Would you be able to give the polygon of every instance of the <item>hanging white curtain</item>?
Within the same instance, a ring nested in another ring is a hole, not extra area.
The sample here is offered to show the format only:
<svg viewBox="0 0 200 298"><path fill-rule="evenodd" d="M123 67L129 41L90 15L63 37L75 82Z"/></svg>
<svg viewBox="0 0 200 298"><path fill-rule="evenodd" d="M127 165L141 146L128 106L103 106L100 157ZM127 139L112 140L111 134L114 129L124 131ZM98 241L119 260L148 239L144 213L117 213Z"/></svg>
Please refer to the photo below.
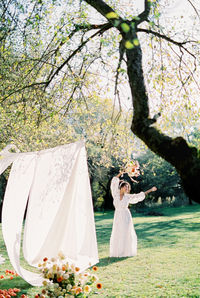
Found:
<svg viewBox="0 0 200 298"><path fill-rule="evenodd" d="M37 152L27 153L5 153L1 152L0 167L0 175L12 162L13 164L9 177L5 194L2 213L2 229L4 239L11 262L16 272L28 282L33 285L40 286L42 282L42 278L39 274L33 273L24 269L20 266L20 248L22 227L24 214L28 200L28 207L24 229L23 248L24 257L32 266L36 265L45 257L56 257L61 250L71 263L72 262L83 270L98 262L98 254L92 200L87 164L86 152L84 143L83 141Z"/></svg>

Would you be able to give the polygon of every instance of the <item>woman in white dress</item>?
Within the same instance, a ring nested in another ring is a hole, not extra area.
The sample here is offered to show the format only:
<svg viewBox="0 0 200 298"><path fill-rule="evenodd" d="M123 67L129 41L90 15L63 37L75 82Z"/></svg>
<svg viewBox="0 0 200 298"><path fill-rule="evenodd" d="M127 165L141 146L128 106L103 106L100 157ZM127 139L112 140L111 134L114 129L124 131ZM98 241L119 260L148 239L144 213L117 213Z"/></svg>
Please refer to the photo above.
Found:
<svg viewBox="0 0 200 298"><path fill-rule="evenodd" d="M115 209L113 224L111 236L110 241L110 257L126 257L135 256L137 253L137 236L133 225L132 218L130 211L128 208L129 204L135 204L139 202L144 200L146 195L149 193L157 190L157 188L153 187L145 192L141 192L137 194L130 194L130 185L128 182L118 179L122 173L119 173L118 175L112 178L111 185L111 191L113 198L113 202Z"/></svg>

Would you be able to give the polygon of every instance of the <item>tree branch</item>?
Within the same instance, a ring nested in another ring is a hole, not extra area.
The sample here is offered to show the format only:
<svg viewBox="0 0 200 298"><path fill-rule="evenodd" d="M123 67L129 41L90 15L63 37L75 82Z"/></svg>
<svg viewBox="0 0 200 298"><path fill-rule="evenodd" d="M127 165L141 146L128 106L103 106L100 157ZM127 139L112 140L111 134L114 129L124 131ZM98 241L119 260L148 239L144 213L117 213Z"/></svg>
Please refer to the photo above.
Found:
<svg viewBox="0 0 200 298"><path fill-rule="evenodd" d="M112 8L103 1L101 0L83 0L86 2L91 6L103 16L108 20L111 25L119 29L120 24L123 20Z"/></svg>
<svg viewBox="0 0 200 298"><path fill-rule="evenodd" d="M43 81L45 82L38 82L28 85L22 87L18 89L13 91L3 98L2 97L1 104L8 98L12 95L19 92L23 91L23 90L37 86L44 85L44 86L48 84L48 81Z"/></svg>
<svg viewBox="0 0 200 298"><path fill-rule="evenodd" d="M200 16L198 12L198 11L194 5L191 1L192 0L187 0L193 8L200 20Z"/></svg>
<svg viewBox="0 0 200 298"><path fill-rule="evenodd" d="M100 29L100 30L96 32L91 36L88 38L83 42L82 42L80 46L74 50L72 54L63 62L51 76L48 80L48 84L47 82L46 87L48 87L48 86L56 75L58 75L58 74L63 67L78 53L91 39L100 34L102 34L107 30L110 28L111 28L111 24L107 23Z"/></svg>
<svg viewBox="0 0 200 298"><path fill-rule="evenodd" d="M197 41L187 41L179 42L174 40L169 37L168 37L165 35L155 31L151 30L152 29L137 28L137 32L145 32L145 33L154 35L160 38L164 39L169 42L173 43L173 44L178 46L182 48L189 54L195 58L195 56L185 47L184 46L185 44L195 42L193 43L197 43Z"/></svg>
<svg viewBox="0 0 200 298"><path fill-rule="evenodd" d="M119 74L120 69L124 54L125 50L123 46L123 44L121 40L119 48L119 52L120 54L117 68L116 72L115 83L115 96L117 93L117 89Z"/></svg>
<svg viewBox="0 0 200 298"><path fill-rule="evenodd" d="M151 1L147 0L145 0L145 7L143 12L138 15L138 21L137 19L136 24L138 24L144 21L147 21L148 20L149 12L150 14L151 5Z"/></svg>

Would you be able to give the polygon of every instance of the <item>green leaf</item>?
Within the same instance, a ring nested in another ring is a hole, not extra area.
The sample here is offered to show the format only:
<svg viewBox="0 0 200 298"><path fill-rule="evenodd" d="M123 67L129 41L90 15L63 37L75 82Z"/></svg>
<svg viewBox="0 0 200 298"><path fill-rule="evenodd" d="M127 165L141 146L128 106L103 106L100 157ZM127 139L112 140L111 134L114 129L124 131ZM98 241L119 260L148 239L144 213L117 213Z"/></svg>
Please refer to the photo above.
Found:
<svg viewBox="0 0 200 298"><path fill-rule="evenodd" d="M133 49L134 48L134 44L129 40L125 42L125 45L126 49Z"/></svg>
<svg viewBox="0 0 200 298"><path fill-rule="evenodd" d="M139 22L140 18L137 16L133 17L134 20L138 20Z"/></svg>
<svg viewBox="0 0 200 298"><path fill-rule="evenodd" d="M139 44L139 40L137 38L133 40L133 44L136 46L140 45Z"/></svg>
<svg viewBox="0 0 200 298"><path fill-rule="evenodd" d="M106 14L106 16L108 19L112 19L119 18L119 16L114 12L110 12Z"/></svg>
<svg viewBox="0 0 200 298"><path fill-rule="evenodd" d="M130 31L130 26L126 23L122 23L121 26L122 30L126 33Z"/></svg>

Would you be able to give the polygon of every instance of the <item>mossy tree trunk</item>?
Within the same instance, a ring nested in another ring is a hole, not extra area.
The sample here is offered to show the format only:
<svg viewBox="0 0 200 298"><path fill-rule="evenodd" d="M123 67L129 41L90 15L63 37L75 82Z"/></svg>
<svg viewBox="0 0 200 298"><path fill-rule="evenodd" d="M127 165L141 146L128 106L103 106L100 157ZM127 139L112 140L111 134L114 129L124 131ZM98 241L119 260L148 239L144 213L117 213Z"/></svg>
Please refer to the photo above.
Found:
<svg viewBox="0 0 200 298"><path fill-rule="evenodd" d="M126 53L127 70L132 97L133 111L134 111L131 129L133 133L137 136L154 152L169 162L175 167L181 178L184 190L189 199L200 203L200 189L199 185L200 181L200 160L197 149L188 145L184 138L180 137L172 138L159 131L154 125L156 121L156 116L151 120L149 116L148 96L145 85L142 64L142 53L137 34L141 29L137 26L147 20L150 11L151 1L145 0L145 10L133 21L124 20L114 12L114 10L101 0L84 0L105 17L113 27L117 28L122 36L120 47L120 57L122 53ZM167 40L173 42L169 37L163 35L162 37ZM180 42L179 44L180 48L182 45Z"/></svg>

